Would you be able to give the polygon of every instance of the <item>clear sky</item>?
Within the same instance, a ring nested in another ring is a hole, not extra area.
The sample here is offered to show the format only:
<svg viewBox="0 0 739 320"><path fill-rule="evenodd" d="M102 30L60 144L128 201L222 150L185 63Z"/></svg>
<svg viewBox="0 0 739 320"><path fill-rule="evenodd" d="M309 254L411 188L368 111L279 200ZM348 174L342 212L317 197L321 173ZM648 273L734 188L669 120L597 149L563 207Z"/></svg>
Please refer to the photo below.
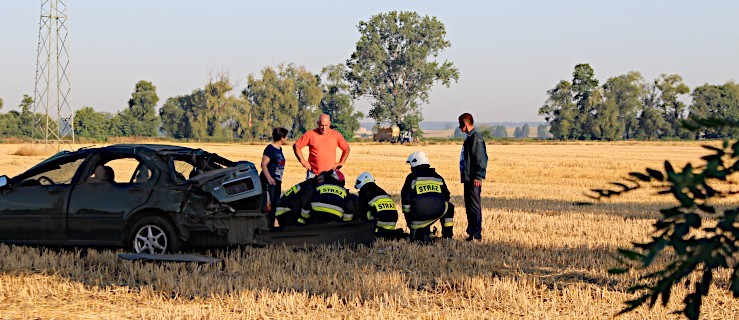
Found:
<svg viewBox="0 0 739 320"><path fill-rule="evenodd" d="M739 1L649 1L645 0L599 1L373 1L196 1L132 0L120 1L72 0L68 2L71 45L72 106L91 106L100 111L114 112L124 108L137 80L153 81L162 104L169 97L187 93L206 84L209 72L228 71L239 92L245 87L247 75L284 62L303 65L316 74L323 66L345 62L352 52L359 36L355 25L375 14L394 10L415 11L422 15L436 16L446 25L447 39L453 44L439 58L451 61L460 69L460 81L449 87L435 86L429 104L423 106L426 121L454 121L460 112L471 112L480 122L517 121L544 121L536 113L546 98L546 91L562 79L570 80L574 65L589 62L600 81L632 70L641 72L648 82L663 73L678 73L691 88L705 83L722 84L730 80L739 80ZM23 94L33 95L40 6L40 0L0 0L0 96L5 102L2 112L17 108ZM357 108L366 112L369 103L359 102Z"/></svg>

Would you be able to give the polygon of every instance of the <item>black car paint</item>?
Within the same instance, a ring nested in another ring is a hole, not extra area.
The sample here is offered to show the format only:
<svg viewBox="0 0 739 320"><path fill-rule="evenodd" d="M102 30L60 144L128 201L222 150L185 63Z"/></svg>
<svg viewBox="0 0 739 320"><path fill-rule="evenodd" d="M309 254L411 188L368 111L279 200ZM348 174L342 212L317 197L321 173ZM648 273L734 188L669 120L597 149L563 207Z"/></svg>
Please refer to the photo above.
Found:
<svg viewBox="0 0 739 320"><path fill-rule="evenodd" d="M255 166L249 162L233 162L202 150L163 145L115 145L109 147L85 149L55 155L14 178L9 179L8 185L0 188L0 241L12 243L92 245L109 245L122 246L127 244L128 228L143 215L161 215L171 220L181 239L187 242L193 232L211 233L225 238L228 245L252 243L258 229L267 229L266 217L259 209L259 199L261 191ZM130 153L152 170L151 179L146 183L90 184L86 182L95 168L98 158L115 153ZM68 185L49 185L19 186L19 182L71 157L85 158ZM218 161L223 168L206 171L194 179L180 181L174 171L171 158L176 155L197 157L201 156ZM252 189L242 194L224 196L217 192L226 181L243 178L251 179Z"/></svg>

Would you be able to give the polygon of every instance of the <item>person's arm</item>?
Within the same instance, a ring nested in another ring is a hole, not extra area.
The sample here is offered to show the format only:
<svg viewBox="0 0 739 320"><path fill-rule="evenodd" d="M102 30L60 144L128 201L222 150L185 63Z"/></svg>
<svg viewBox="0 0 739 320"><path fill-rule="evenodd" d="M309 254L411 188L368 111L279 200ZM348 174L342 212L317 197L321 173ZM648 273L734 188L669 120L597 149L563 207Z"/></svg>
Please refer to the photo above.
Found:
<svg viewBox="0 0 739 320"><path fill-rule="evenodd" d="M311 170L310 163L304 159L301 149L306 146L308 133L306 133L293 144L293 149L294 153L298 160L305 169L309 171Z"/></svg>
<svg viewBox="0 0 739 320"><path fill-rule="evenodd" d="M475 177L474 181L474 185L478 187L482 185L482 181L486 178L486 170L488 159L486 148L484 141L480 138L475 138L473 141L473 145L471 149L473 153L471 159L474 163L475 167L478 169L473 173Z"/></svg>
<svg viewBox="0 0 739 320"><path fill-rule="evenodd" d="M264 175L269 185L275 185L276 183L274 179L270 174L268 169L268 165L270 161L270 159L267 155L263 155L263 157L261 163L262 174Z"/></svg>
<svg viewBox="0 0 739 320"><path fill-rule="evenodd" d="M338 134L338 145L341 150L342 150L342 154L338 163L337 162L333 169L340 169L345 163L348 157L350 152L350 148L348 143L347 142L341 134Z"/></svg>
<svg viewBox="0 0 739 320"><path fill-rule="evenodd" d="M442 185L441 187L443 196L444 196L445 201L450 201L450 192L444 179L444 178L439 175L439 177L442 181Z"/></svg>
<svg viewBox="0 0 739 320"><path fill-rule="evenodd" d="M405 213L409 213L411 209L411 203L410 194L411 192L410 187L412 176L413 175L408 175L406 178L405 182L401 190L401 197L402 211L405 215Z"/></svg>

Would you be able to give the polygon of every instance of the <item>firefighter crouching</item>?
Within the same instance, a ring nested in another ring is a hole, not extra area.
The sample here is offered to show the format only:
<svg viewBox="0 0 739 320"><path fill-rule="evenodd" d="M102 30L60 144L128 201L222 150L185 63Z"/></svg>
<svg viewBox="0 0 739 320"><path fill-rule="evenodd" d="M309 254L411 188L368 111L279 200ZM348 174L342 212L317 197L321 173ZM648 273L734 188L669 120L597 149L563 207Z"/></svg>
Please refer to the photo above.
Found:
<svg viewBox="0 0 739 320"><path fill-rule="evenodd" d="M416 241L427 242L431 241L430 228L437 220L441 220L443 238L453 238L453 223L454 207L450 201L450 193L443 178L430 166L428 158L424 152L418 151L413 153L408 157L407 162L411 168L411 172L407 177L401 192L403 211L411 233L411 240Z"/></svg>
<svg viewBox="0 0 739 320"><path fill-rule="evenodd" d="M323 175L317 175L302 182L288 189L282 196L275 210L275 215L280 227L288 225L297 225L301 214L301 209L308 204L313 197L314 190L318 184L318 180L323 181Z"/></svg>
<svg viewBox="0 0 739 320"><path fill-rule="evenodd" d="M324 179L318 179L310 200L307 204L303 206L300 217L297 221L298 224L317 223L326 223L334 221L341 221L345 222L352 221L354 217L355 205L356 200L352 197L344 186L344 176L339 170L332 170L320 174Z"/></svg>
<svg viewBox="0 0 739 320"><path fill-rule="evenodd" d="M359 190L358 201L358 209L357 214L361 215L360 219L377 220L375 232L375 236L389 239L398 239L407 236L402 229L396 229L396 225L398 218L398 214L396 205L390 196L380 187L376 183L372 175L368 172L363 172L358 176L354 187Z"/></svg>

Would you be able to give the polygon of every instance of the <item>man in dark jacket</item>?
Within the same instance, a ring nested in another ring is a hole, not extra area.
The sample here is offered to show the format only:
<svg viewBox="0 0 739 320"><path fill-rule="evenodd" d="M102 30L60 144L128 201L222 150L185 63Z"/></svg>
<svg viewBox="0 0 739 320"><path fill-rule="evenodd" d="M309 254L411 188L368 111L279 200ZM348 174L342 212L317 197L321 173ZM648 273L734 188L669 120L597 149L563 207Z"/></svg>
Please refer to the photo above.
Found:
<svg viewBox="0 0 739 320"><path fill-rule="evenodd" d="M480 241L482 237L481 234L482 226L481 203L481 189L482 183L486 176L486 171L488 158L485 143L480 133L474 129L474 120L471 114L465 113L459 116L459 127L462 132L467 133L467 137L464 142L460 158L460 165L461 181L464 185L464 198L468 222L468 226L466 231L468 234L467 241Z"/></svg>
<svg viewBox="0 0 739 320"><path fill-rule="evenodd" d="M411 172L407 177L401 192L402 203L406 221L411 231L411 240L425 242L430 241L430 225L441 219L443 238L453 238L453 225L454 207L450 201L450 193L444 180L430 165L428 158L424 152L418 150L409 156L407 162L411 167Z"/></svg>

